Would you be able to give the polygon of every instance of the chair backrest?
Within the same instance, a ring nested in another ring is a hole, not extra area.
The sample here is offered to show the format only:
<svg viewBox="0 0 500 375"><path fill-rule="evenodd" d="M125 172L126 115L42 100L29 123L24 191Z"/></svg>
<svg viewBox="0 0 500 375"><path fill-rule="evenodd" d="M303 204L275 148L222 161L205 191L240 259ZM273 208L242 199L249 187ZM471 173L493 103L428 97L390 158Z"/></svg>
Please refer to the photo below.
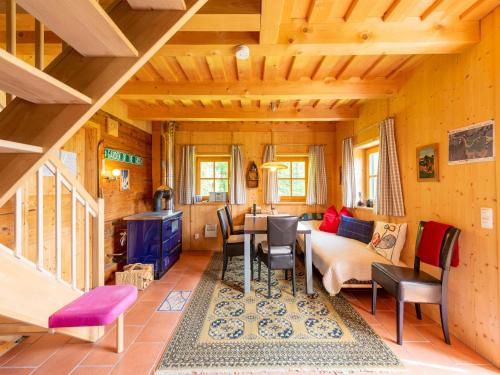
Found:
<svg viewBox="0 0 500 375"><path fill-rule="evenodd" d="M226 215L225 210L224 208L221 208L217 210L217 213L220 225L221 231L222 236L224 241L228 239L229 236L228 231L228 227Z"/></svg>
<svg viewBox="0 0 500 375"><path fill-rule="evenodd" d="M440 254L439 267L444 271L449 271L453 254L453 250L457 241L461 231L457 228L451 226L446 232L441 245ZM420 243L425 225L428 222L420 221L417 233L415 253L415 269L420 269L420 259L417 254Z"/></svg>
<svg viewBox="0 0 500 375"><path fill-rule="evenodd" d="M229 206L227 205L224 207L227 218L228 224L229 222L229 227L232 234L234 231L233 226L233 222L232 217Z"/></svg>
<svg viewBox="0 0 500 375"><path fill-rule="evenodd" d="M267 237L269 246L289 246L294 247L295 245L297 234L297 229L299 218L295 216L267 216Z"/></svg>

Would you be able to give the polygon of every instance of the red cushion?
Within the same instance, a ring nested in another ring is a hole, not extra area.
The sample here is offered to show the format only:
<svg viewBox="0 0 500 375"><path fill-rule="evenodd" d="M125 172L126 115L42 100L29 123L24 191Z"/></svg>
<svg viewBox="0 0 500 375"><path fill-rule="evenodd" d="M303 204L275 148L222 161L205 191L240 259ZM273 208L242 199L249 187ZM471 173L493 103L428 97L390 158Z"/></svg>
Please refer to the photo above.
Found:
<svg viewBox="0 0 500 375"><path fill-rule="evenodd" d="M338 228L341 220L341 216L347 216L352 217L352 215L345 206L341 210L338 214L335 206L330 206L326 211L324 215L323 221L319 227L319 230L331 233L337 233Z"/></svg>
<svg viewBox="0 0 500 375"><path fill-rule="evenodd" d="M342 208L339 213L339 216L344 216L353 217L353 216L348 210L346 207L342 207Z"/></svg>
<svg viewBox="0 0 500 375"><path fill-rule="evenodd" d="M336 233L338 226L340 222L340 218L337 214L326 213L323 218L323 220L320 226L319 225L319 230L326 232L332 233Z"/></svg>

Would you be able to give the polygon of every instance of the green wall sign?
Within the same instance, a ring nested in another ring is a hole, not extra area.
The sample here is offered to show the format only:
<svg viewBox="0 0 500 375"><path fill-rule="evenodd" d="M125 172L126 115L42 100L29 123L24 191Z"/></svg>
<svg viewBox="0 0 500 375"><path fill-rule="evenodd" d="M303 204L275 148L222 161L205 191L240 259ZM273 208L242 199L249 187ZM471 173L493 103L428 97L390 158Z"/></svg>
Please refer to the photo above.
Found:
<svg viewBox="0 0 500 375"><path fill-rule="evenodd" d="M143 158L137 155L135 155L108 148L104 148L104 158L107 160L111 160L130 164L137 165L142 165L143 163Z"/></svg>

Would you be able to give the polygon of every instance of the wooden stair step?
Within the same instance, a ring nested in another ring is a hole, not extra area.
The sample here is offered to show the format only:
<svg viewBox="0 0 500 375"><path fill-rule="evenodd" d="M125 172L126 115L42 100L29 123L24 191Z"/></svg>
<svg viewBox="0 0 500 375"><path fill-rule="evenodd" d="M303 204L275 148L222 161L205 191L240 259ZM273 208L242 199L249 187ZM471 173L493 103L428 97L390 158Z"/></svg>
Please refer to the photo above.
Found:
<svg viewBox="0 0 500 375"><path fill-rule="evenodd" d="M186 5L184 0L127 0L132 9L137 9L160 10L186 10Z"/></svg>
<svg viewBox="0 0 500 375"><path fill-rule="evenodd" d="M1 140L0 138L0 153L42 153L44 148L37 146L10 141L6 140Z"/></svg>
<svg viewBox="0 0 500 375"><path fill-rule="evenodd" d="M100 5L97 0L73 0L69 1L51 0L16 0L19 5L46 25L67 43L84 56L110 56L133 57L138 56L138 51Z"/></svg>
<svg viewBox="0 0 500 375"><path fill-rule="evenodd" d="M44 72L32 66L2 49L0 49L0 89L30 102L40 104L52 104L56 103L69 104L90 104L92 99L56 79Z"/></svg>

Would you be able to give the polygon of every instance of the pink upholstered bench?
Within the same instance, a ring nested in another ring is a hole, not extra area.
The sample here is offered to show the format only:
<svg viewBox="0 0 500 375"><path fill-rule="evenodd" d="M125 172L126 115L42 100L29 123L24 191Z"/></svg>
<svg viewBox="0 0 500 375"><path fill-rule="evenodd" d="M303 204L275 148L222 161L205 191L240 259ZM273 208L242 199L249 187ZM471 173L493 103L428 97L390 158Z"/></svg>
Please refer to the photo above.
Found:
<svg viewBox="0 0 500 375"><path fill-rule="evenodd" d="M98 287L84 294L69 304L60 309L49 317L48 327L53 331L56 328L102 326L112 323L117 318L117 353L123 352L123 314L128 307L137 299L138 292L136 287L129 285L117 285L115 286L104 286Z"/></svg>

